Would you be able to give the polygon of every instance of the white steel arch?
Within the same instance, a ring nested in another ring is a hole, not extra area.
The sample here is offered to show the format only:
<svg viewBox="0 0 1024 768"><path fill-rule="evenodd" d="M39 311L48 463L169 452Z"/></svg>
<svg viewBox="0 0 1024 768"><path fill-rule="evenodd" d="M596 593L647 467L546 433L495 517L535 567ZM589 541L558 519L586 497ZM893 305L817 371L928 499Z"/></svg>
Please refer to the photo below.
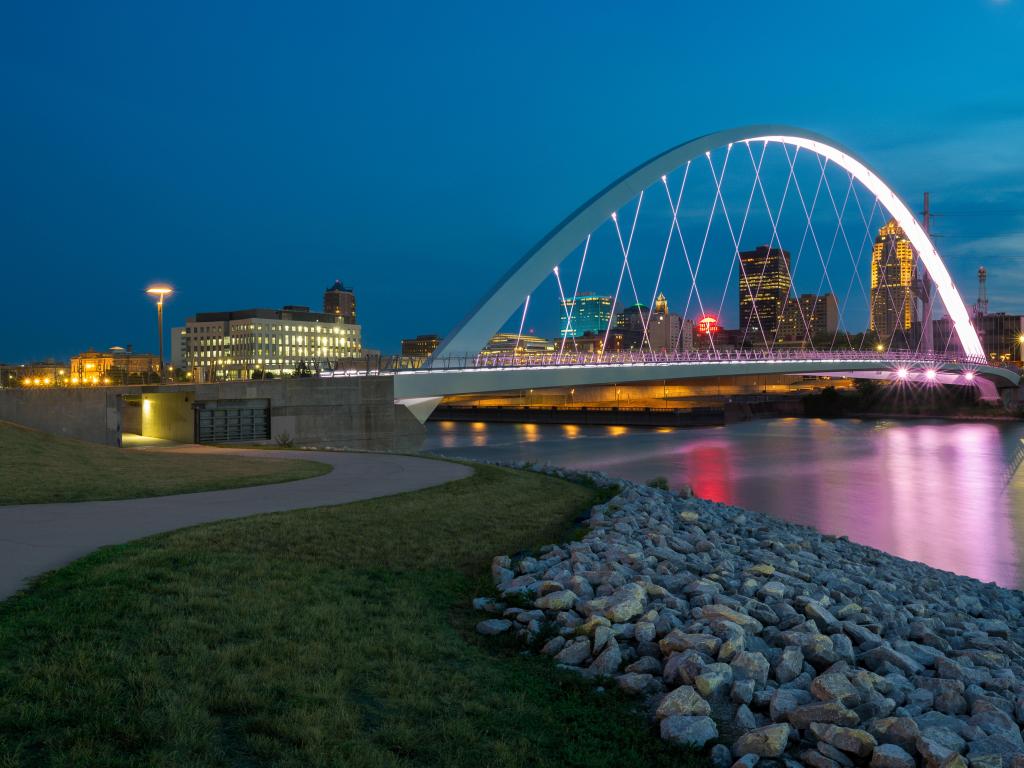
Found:
<svg viewBox="0 0 1024 768"><path fill-rule="evenodd" d="M966 354L972 357L983 357L984 353L978 336L970 321L966 307L936 249L907 205L873 170L851 152L826 137L800 128L772 125L757 125L715 132L677 146L640 165L611 184L579 208L556 227L503 276L499 282L444 340L426 366L433 367L445 356L476 355L511 315L564 258L616 211L662 177L705 153L734 143L754 141L777 142L808 150L843 168L875 195L907 235L934 283Z"/></svg>

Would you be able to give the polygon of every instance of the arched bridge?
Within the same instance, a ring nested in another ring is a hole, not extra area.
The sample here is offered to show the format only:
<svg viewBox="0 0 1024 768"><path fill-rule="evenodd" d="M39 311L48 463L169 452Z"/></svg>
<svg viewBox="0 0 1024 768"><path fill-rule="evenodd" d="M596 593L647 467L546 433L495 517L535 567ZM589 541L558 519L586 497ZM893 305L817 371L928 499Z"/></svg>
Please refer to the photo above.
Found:
<svg viewBox="0 0 1024 768"><path fill-rule="evenodd" d="M1020 384L1017 371L987 361L967 308L925 229L904 201L864 161L829 138L793 126L759 125L708 134L665 151L619 178L572 213L513 266L444 340L420 369L395 371L395 395L424 420L443 395L517 389L754 374L832 374L978 387L984 397L997 397L997 389ZM550 321L556 305L561 309L557 340L548 348L529 348L530 327ZM720 332L693 323L692 316L706 320L730 319L734 329ZM598 311L583 311L588 296L597 296ZM491 338L505 327L504 348ZM670 299L682 312L669 311Z"/></svg>

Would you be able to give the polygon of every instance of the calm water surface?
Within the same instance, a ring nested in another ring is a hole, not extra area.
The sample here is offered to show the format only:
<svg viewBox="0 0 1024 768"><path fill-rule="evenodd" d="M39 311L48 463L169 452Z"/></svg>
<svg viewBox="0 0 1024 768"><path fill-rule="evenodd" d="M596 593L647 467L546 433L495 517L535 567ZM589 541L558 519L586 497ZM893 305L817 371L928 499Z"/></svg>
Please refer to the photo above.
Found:
<svg viewBox="0 0 1024 768"><path fill-rule="evenodd" d="M438 422L429 424L425 449L447 455L494 460L543 460L563 466L600 470L614 476L641 481L664 475L673 487L689 482L700 496L772 514L930 565L1019 589L1024 585L1024 469L1013 471L1024 452L1024 424L782 419L750 422L731 426L685 430Z"/></svg>

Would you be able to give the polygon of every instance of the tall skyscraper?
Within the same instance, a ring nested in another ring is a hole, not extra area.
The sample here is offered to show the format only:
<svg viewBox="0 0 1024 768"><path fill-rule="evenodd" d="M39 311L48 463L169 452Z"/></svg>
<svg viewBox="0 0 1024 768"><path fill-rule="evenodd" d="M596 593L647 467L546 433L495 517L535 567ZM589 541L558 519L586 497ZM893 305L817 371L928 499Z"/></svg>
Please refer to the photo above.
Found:
<svg viewBox="0 0 1024 768"><path fill-rule="evenodd" d="M324 292L323 309L324 314L331 314L341 318L343 323L356 324L356 301L353 290L345 287L339 279Z"/></svg>
<svg viewBox="0 0 1024 768"><path fill-rule="evenodd" d="M895 220L891 220L881 228L873 246L872 255L870 301L870 329L877 333L881 342L889 345L896 335L898 343L904 341L916 318L915 288L916 284L916 253L905 233Z"/></svg>
<svg viewBox="0 0 1024 768"><path fill-rule="evenodd" d="M682 316L669 312L668 303L666 298L662 292L656 298L653 311L648 315L647 326L648 340L652 349L656 352L675 352L680 350L681 344L680 334L682 333L684 323Z"/></svg>
<svg viewBox="0 0 1024 768"><path fill-rule="evenodd" d="M741 268L739 272L739 302L740 330L745 342L755 344L767 342L771 344L775 338L784 314L792 285L790 270L790 253L782 249L761 245L754 250L739 253Z"/></svg>
<svg viewBox="0 0 1024 768"><path fill-rule="evenodd" d="M608 327L612 312L613 297L607 296L599 296L589 293L581 293L573 298L560 300L561 335L568 338L579 337L588 332L604 334Z"/></svg>

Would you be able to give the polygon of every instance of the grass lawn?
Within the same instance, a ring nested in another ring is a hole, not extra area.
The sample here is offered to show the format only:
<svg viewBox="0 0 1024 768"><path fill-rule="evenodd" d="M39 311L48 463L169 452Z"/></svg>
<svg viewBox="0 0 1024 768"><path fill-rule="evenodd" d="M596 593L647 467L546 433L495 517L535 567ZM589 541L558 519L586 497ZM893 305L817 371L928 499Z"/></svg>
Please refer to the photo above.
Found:
<svg viewBox="0 0 1024 768"><path fill-rule="evenodd" d="M596 498L592 489L531 473L480 466L472 477L432 489L348 505L274 514L201 526L103 550L41 579L30 590L0 605L0 766L573 766L701 766L699 757L661 743L632 700L614 691L598 693L573 674L557 670L550 659L523 655L507 639L478 637L470 598L490 588L490 557L562 539L570 533L571 521Z"/></svg>
<svg viewBox="0 0 1024 768"><path fill-rule="evenodd" d="M300 460L282 460L236 456L180 455L161 452L122 449L63 438L0 421L0 505L130 498L214 490L302 479L325 473L330 467L317 462Z"/></svg>

